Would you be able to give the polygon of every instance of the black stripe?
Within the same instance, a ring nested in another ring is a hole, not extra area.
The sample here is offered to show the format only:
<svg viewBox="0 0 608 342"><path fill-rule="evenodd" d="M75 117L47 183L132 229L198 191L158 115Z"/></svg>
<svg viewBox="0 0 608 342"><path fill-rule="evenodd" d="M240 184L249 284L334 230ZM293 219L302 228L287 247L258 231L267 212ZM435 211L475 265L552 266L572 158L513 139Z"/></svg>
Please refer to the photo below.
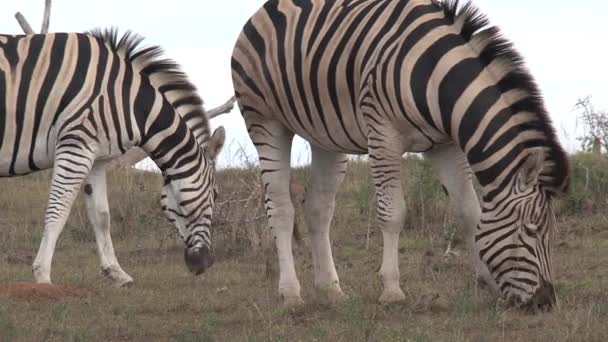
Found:
<svg viewBox="0 0 608 342"><path fill-rule="evenodd" d="M282 98L286 98L291 111L293 114L300 127L304 127L301 117L298 112L295 104L294 97L289 80L289 73L291 73L294 68L297 69L299 68L295 65L288 67L285 48L287 24L287 20L284 14L280 12L277 6L270 6L265 6L265 7L269 16L272 18L271 22L272 22L277 41L269 43L274 45L279 48L276 49L279 67L279 72L282 84L281 92ZM279 97L276 102L280 102Z"/></svg>
<svg viewBox="0 0 608 342"><path fill-rule="evenodd" d="M51 35L46 37L54 40L50 48L50 60L48 68L45 73L45 77L40 90L37 95L37 100L36 104L33 129L32 131L31 146L29 158L29 168L34 171L39 169L35 164L34 156L35 146L39 132L41 121L44 115L44 111L46 104L55 85L65 56L65 49L67 41L67 34L61 33Z"/></svg>
<svg viewBox="0 0 608 342"><path fill-rule="evenodd" d="M101 91L101 87L103 83L103 73L105 73L106 62L102 63L98 63L95 75L88 75L88 70L81 71L87 73L87 77L95 77L93 87L91 90L91 95L83 105L64 122L59 131L59 132L63 132L65 128L69 127L72 123L77 121L80 118L86 113L92 113L93 108L92 107L94 101L98 100L98 96ZM91 43L88 36L84 35L79 35L87 46L90 52L92 48L90 44L99 44L97 40L95 40ZM83 143L87 149L91 149L90 148L87 143Z"/></svg>
<svg viewBox="0 0 608 342"><path fill-rule="evenodd" d="M35 76L34 71L43 47L45 39L45 35L33 35L29 40L29 48L22 67L19 88L18 87L17 101L15 111L15 137L13 154L9 172L12 175L16 174L15 169L22 137L23 133L25 117L31 115L31 113L26 112L27 108L28 97L30 96L30 86ZM32 96L36 96L34 93Z"/></svg>
<svg viewBox="0 0 608 342"><path fill-rule="evenodd" d="M305 30L309 23L310 13L311 15L312 5L310 1L304 1L302 2L296 2L293 4L300 8L300 14L297 21L293 41L294 66L300 66L304 65L302 59L304 53L303 48L304 42L303 37ZM296 84L304 109L307 119L313 130L316 129L315 120L313 119L308 98L306 95L304 84L304 80L305 76L301 67L294 67L294 75L296 79Z"/></svg>
<svg viewBox="0 0 608 342"><path fill-rule="evenodd" d="M16 69L20 60L20 57L18 51L18 47L20 40L24 39L26 36L20 35L22 36L4 36L8 40L2 47L2 51L10 66L11 71L12 75L16 73Z"/></svg>
<svg viewBox="0 0 608 342"><path fill-rule="evenodd" d="M410 82L413 98L420 114L433 129L438 129L431 115L429 108L428 100L426 96L430 78L440 59L447 54L453 49L463 44L462 38L458 35L453 34L449 34L440 38L436 41L426 50L422 53L416 62L412 71ZM440 113L448 114L441 110ZM445 131L449 133L449 128ZM455 82L453 79L449 82Z"/></svg>
<svg viewBox="0 0 608 342"><path fill-rule="evenodd" d="M132 66L130 63L126 63L123 76L124 78L122 84L122 103L124 119L128 138L131 142L133 139L134 134L132 126L131 100L131 86L133 83L133 78L134 76Z"/></svg>
<svg viewBox="0 0 608 342"><path fill-rule="evenodd" d="M459 124L457 134L458 134L460 146L464 149L470 139L478 128L484 115L479 115L479 113L487 113L494 104L500 99L501 93L499 88L495 86L491 86L486 88L479 93L466 111Z"/></svg>
<svg viewBox="0 0 608 342"><path fill-rule="evenodd" d="M117 101L115 88L118 81L119 74L119 70L120 66L123 62L120 56L116 52L112 51L112 56L110 72L108 77L106 91L108 97L107 100L110 107L110 112L114 126L109 129L113 129L116 134L117 144L122 153L126 152L123 146L122 135L122 130L117 107Z"/></svg>
<svg viewBox="0 0 608 342"><path fill-rule="evenodd" d="M77 57L76 66L74 70L74 73L71 78L60 101L60 103L52 123L53 127L55 125L59 117L82 89L86 81L88 68L91 61L91 52L88 38L84 35L79 34L75 35L78 47L77 52ZM72 49L69 53L74 53ZM71 112L66 114L72 114Z"/></svg>
<svg viewBox="0 0 608 342"><path fill-rule="evenodd" d="M348 93L350 99L353 106L351 110L356 110L356 98L354 77L355 73L353 66L357 56L357 46L347 51L346 50L347 46L353 38L355 33L361 24L366 22L364 20L370 9L377 4L371 1L368 6L361 9L359 13L353 18L349 19L350 24L345 31L338 43L334 42L334 48L328 51L331 55L328 71L327 80L327 86L333 107L343 132L352 145L365 152L366 148L357 143L346 128L343 115L339 100L341 94L338 93L344 90L338 88L338 65L343 58L347 60L346 80L349 92ZM330 35L334 34L336 27L330 28L329 33L325 38L336 40L335 36L331 39ZM343 20L339 17L335 22L341 25ZM350 14L345 11L345 15ZM350 64L350 69L347 68Z"/></svg>
<svg viewBox="0 0 608 342"><path fill-rule="evenodd" d="M110 135L108 126L106 118L105 108L106 100L105 102L105 97L101 94L98 106L99 116L102 126L106 139L110 140Z"/></svg>
<svg viewBox="0 0 608 342"><path fill-rule="evenodd" d="M336 142L334 135L330 130L328 126L328 121L321 102L321 91L327 89L323 86L331 87L331 74L336 72L328 69L328 75L320 75L320 66L325 53L332 53L332 42L335 38L334 36L339 27L347 17L348 11L342 10L336 18L329 22L330 26L326 30L327 33L322 37L313 55L309 65L310 69L308 74L312 92L312 96L316 111L326 133L325 135L331 142L335 146L342 150L347 149ZM319 78L323 79L326 78L328 83L324 84L319 82ZM318 32L311 37L317 37L321 32ZM343 127L343 122L338 118ZM335 96L335 94L331 94L330 97ZM341 114L335 113L339 116Z"/></svg>
<svg viewBox="0 0 608 342"><path fill-rule="evenodd" d="M357 102L362 94L357 94L360 90L360 86L365 80L362 75L363 71L362 69L367 65L365 60L360 61L360 70L355 70L357 59L365 41L370 39L370 31L378 21L379 18L389 5L391 2L382 1L375 3L374 6L376 6L375 11L365 20L365 24L356 38L353 45L347 61L346 70L347 85L348 85L351 96L351 103L352 109L356 112L358 104ZM361 136L367 136L366 132L364 128L366 124L362 123L359 116L355 114L354 118ZM376 48L372 46L366 49L366 53ZM360 78L358 83L355 82L355 77L357 74ZM380 6L376 5L380 2Z"/></svg>
<svg viewBox="0 0 608 342"><path fill-rule="evenodd" d="M484 69L482 64L475 58L468 58L462 60L454 65L446 75L439 85L438 91L439 105L446 134L453 136L451 129L454 106L469 86L481 73ZM474 113L478 118L479 121L484 116L479 113ZM461 146L464 146L461 140Z"/></svg>
<svg viewBox="0 0 608 342"><path fill-rule="evenodd" d="M320 12L316 17L316 20L310 34L310 39L307 47L306 52L307 58L310 55L316 39L320 37L320 33L327 20L329 14L333 7L335 3L331 1L326 1L323 5L323 7ZM309 27L311 23L308 23Z"/></svg>
<svg viewBox="0 0 608 342"><path fill-rule="evenodd" d="M369 62L374 55L381 41L385 38L389 31L395 28L399 23L397 21L401 15L408 2L406 0L397 2L390 15L382 27L378 32L370 44L368 49L362 59L362 66L367 66ZM401 32L407 28L407 25L400 25L398 31ZM375 17L370 18L370 22L378 20L379 19ZM386 1L387 6L389 3L394 4L394 2L390 2ZM396 39L397 34L391 38ZM390 46L390 40L389 42L386 46ZM378 11L378 15L383 14Z"/></svg>
<svg viewBox="0 0 608 342"><path fill-rule="evenodd" d="M287 120L284 114L284 110L283 110L277 90L276 86L273 81L272 76L266 61L266 43L263 38L259 33L251 21L249 21L245 26L243 30L247 38L250 42L256 52L257 52L259 61L262 67L263 75L266 83L270 89L276 103L278 107L278 111L282 114L286 122Z"/></svg>
<svg viewBox="0 0 608 342"><path fill-rule="evenodd" d="M134 115L136 122L138 126L138 130L143 134L148 133L145 130L146 121L149 116L153 114L152 109L154 105L155 99L155 94L154 89L146 78L142 78L138 91L135 97L134 104L135 111ZM142 144L144 143L142 140Z"/></svg>
<svg viewBox="0 0 608 342"><path fill-rule="evenodd" d="M232 58L231 66L232 70L232 72L238 75L242 80L249 88L251 90L259 97L264 100L264 97L261 91L257 86L255 82L248 76L247 75L244 69L240 63L234 58Z"/></svg>

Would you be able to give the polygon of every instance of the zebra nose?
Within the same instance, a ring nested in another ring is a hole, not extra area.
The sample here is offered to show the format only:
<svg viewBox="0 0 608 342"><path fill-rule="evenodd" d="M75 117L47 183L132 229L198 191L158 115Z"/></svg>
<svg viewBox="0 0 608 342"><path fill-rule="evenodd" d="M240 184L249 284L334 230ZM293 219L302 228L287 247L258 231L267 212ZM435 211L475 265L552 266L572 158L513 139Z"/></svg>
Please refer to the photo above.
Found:
<svg viewBox="0 0 608 342"><path fill-rule="evenodd" d="M190 272L196 275L203 273L209 268L211 267L214 262L214 258L210 250L206 245L202 247L190 248L186 248L184 252L184 256L186 264Z"/></svg>
<svg viewBox="0 0 608 342"><path fill-rule="evenodd" d="M541 281L541 285L538 289L534 295L526 305L527 310L532 313L545 312L550 310L556 302L556 296L554 286L549 282L545 281Z"/></svg>

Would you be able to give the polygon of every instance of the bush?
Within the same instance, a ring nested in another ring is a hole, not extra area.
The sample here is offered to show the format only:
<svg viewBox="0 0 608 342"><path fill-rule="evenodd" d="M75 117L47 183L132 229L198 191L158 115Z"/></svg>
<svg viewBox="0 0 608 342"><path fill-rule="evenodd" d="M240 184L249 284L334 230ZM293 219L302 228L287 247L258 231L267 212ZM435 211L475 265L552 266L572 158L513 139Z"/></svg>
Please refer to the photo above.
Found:
<svg viewBox="0 0 608 342"><path fill-rule="evenodd" d="M567 214L578 214L584 212L606 209L608 205L606 194L608 194L608 159L603 156L599 156L591 153L577 153L570 158L571 168L571 183L570 192L561 200L561 208Z"/></svg>

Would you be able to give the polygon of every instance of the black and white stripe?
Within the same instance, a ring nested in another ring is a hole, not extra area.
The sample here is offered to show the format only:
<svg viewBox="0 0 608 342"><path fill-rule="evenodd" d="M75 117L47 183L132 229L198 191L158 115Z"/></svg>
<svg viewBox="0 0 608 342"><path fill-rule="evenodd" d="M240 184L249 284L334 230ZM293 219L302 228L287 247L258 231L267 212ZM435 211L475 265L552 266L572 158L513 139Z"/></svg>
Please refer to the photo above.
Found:
<svg viewBox="0 0 608 342"><path fill-rule="evenodd" d="M142 148L160 168L165 180L162 199L164 211L179 230L187 246L187 262L193 272L200 273L211 263L210 224L214 195L214 159L222 146L224 133L222 128L212 137L202 104L194 87L174 62L162 58L160 47L140 47L143 38L129 32L119 39L115 30L97 31L85 34L72 33L20 36L0 35L0 176L11 177L53 167L53 175L45 221L45 232L34 265L34 274L38 282L50 282L50 269L54 246L66 220L76 194L85 181L92 221L105 227L97 235L102 267L111 268L116 266L119 270L103 269L108 272L122 272L116 261L109 236L109 221L105 188L105 164L135 146ZM106 234L105 241L99 241L100 236Z"/></svg>
<svg viewBox="0 0 608 342"><path fill-rule="evenodd" d="M299 134L313 145L312 169L328 165L315 160L335 158L324 177L333 178L329 187L319 180L317 196L325 191L325 200L332 200L345 168L338 163L344 153L368 153L378 196L378 223L383 231L385 248L381 270L385 287L381 300L392 301L404 298L398 284L397 241L406 210L400 182L400 159L403 152L423 152L431 160L471 233L470 241L482 261L476 266L504 297L527 303L545 304L553 301L550 265L550 238L553 227L552 198L568 188L568 168L566 155L558 142L538 88L515 50L473 5L458 6L458 1L410 0L270 0L246 23L235 47L232 62L233 78L238 100L252 139L259 153L263 180L268 189L266 203L270 224L275 232L281 265L280 292L290 300L299 301L299 285L292 265L291 246L287 238L293 209L283 187L289 176L289 152L292 135ZM329 211L321 211L320 247L313 246L317 285L341 294L331 255L328 231L333 205ZM473 190L472 174L483 188L480 206Z"/></svg>

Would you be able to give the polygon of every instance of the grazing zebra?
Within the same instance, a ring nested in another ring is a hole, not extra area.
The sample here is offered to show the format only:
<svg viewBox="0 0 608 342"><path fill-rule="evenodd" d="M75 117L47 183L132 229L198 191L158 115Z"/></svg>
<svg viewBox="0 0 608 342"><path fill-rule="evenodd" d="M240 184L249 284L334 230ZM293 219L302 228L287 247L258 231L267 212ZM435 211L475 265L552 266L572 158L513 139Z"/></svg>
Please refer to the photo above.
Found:
<svg viewBox="0 0 608 342"><path fill-rule="evenodd" d="M348 154L368 154L378 199L377 222L383 233L384 251L380 272L384 287L380 300L387 303L405 298L399 284L398 239L406 214L400 178L400 165L403 152L422 152L432 163L471 235L469 239L478 260L475 266L502 297L524 305L548 307L555 301L550 264L550 251L554 222L553 197L567 190L569 174L566 155L560 146L536 85L513 48L471 3L459 7L458 1L410 0L270 0L245 24L234 49L232 63L233 80L238 101L252 140L258 152L266 195L265 203L270 226L277 246L280 271L279 291L288 305L301 302L299 281L296 276L291 249L291 232L294 214L289 195L289 161L292 138L296 133L310 142L312 151L312 176L305 203L306 217L310 228L315 285L336 299L343 297L331 252L329 230L337 188L344 178ZM473 187L473 174L482 187L481 207Z"/></svg>
<svg viewBox="0 0 608 342"><path fill-rule="evenodd" d="M123 271L115 257L111 239L104 169L110 161L136 145L145 151L161 169L164 179L161 200L162 209L169 220L174 223L185 243L185 262L192 273L200 274L212 264L210 224L216 191L214 176L214 161L223 146L225 134L222 126L211 135L209 125L195 88L174 62L162 58L163 52L159 47L140 47L143 38L128 32L119 39L115 30L96 30L86 34L74 33L41 34L25 36L0 35L0 172L0 176L11 177L51 168L53 172L42 240L33 265L34 276L37 282L50 283L51 263L57 239L64 226L74 200L83 183L89 217L94 225L102 271L119 286L131 282L132 278Z"/></svg>

